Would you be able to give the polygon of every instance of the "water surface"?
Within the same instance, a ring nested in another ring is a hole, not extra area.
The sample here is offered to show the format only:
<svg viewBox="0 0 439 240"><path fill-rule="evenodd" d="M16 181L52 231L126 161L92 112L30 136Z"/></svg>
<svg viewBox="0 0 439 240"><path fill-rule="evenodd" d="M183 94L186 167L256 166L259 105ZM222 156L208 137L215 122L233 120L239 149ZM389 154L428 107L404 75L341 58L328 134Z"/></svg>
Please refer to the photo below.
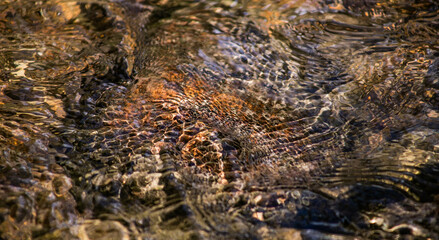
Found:
<svg viewBox="0 0 439 240"><path fill-rule="evenodd" d="M0 173L0 238L9 239L379 239L439 239L439 32L439 5L434 1L388 1L374 0L352 1L283 0L273 1L256 0L238 1L219 0L179 1L104 0L60 1L7 0L0 3Z"/></svg>

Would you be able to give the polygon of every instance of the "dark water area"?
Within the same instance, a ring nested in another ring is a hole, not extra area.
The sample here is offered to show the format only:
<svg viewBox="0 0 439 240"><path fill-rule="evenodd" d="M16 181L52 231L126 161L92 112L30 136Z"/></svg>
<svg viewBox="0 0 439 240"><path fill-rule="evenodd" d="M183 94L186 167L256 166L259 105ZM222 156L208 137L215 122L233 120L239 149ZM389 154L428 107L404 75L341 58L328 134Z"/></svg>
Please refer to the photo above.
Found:
<svg viewBox="0 0 439 240"><path fill-rule="evenodd" d="M0 0L0 239L357 239L439 239L439 5L436 1L392 0L291 0L210 0L188 1L158 0Z"/></svg>

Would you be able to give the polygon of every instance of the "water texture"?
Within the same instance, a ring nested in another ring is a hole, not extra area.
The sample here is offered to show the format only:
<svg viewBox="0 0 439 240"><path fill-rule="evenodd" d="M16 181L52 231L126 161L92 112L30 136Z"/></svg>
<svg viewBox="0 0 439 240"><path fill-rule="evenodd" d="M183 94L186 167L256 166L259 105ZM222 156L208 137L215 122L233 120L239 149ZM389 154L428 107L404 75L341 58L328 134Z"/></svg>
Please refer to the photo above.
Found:
<svg viewBox="0 0 439 240"><path fill-rule="evenodd" d="M209 0L187 1L161 0L2 0L0 6L0 239L379 239L439 239L439 4L435 1L393 0L292 0Z"/></svg>

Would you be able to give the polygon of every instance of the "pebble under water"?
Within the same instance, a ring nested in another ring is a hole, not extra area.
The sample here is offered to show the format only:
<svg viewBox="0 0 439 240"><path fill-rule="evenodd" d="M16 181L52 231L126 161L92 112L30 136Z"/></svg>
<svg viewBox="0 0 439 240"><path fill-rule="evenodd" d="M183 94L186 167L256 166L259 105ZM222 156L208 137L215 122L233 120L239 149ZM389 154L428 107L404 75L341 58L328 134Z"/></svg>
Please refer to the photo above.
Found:
<svg viewBox="0 0 439 240"><path fill-rule="evenodd" d="M434 0L275 0L46 0L1 0L0 5L0 239L361 239L439 239L439 3Z"/></svg>

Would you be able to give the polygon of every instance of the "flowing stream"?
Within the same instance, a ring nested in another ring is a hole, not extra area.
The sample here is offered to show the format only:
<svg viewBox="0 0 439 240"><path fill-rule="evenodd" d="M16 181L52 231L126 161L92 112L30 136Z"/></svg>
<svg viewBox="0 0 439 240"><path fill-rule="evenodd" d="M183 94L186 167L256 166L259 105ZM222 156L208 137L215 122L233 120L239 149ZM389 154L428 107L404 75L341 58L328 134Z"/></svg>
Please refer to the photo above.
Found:
<svg viewBox="0 0 439 240"><path fill-rule="evenodd" d="M193 0L0 0L0 239L391 239L439 239L439 3L434 0Z"/></svg>

